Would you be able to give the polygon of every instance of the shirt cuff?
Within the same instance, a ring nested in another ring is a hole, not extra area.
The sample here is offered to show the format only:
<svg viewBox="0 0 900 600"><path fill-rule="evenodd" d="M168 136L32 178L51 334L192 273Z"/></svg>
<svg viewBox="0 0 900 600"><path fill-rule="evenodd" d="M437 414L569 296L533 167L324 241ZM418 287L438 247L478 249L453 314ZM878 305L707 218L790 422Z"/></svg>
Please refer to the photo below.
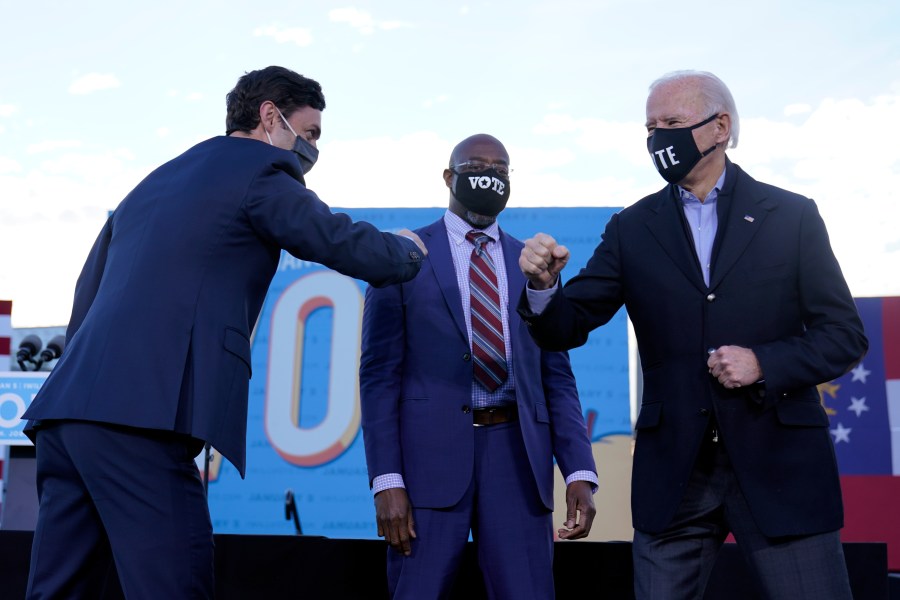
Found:
<svg viewBox="0 0 900 600"><path fill-rule="evenodd" d="M592 484L592 493L596 493L599 487L599 482L598 477L595 472L584 470L576 471L565 478L565 482L567 486L575 481L587 481Z"/></svg>
<svg viewBox="0 0 900 600"><path fill-rule="evenodd" d="M531 310L534 314L539 315L546 309L559 286L559 277L553 287L544 290L536 290L527 285L525 286L528 304Z"/></svg>
<svg viewBox="0 0 900 600"><path fill-rule="evenodd" d="M393 488L405 488L405 486L402 475L398 473L389 473L374 477L372 485L373 495L377 494L382 491Z"/></svg>

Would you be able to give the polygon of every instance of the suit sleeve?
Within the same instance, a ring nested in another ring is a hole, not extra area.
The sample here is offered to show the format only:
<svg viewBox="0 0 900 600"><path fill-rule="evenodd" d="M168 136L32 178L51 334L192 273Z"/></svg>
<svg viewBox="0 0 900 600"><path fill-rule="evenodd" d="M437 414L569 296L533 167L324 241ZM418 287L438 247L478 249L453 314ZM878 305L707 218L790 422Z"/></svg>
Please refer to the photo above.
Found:
<svg viewBox="0 0 900 600"><path fill-rule="evenodd" d="M98 236L87 258L76 284L72 312L66 332L66 344L68 345L74 335L80 327L93 303L100 285L105 267L112 234L112 216L110 216Z"/></svg>
<svg viewBox="0 0 900 600"><path fill-rule="evenodd" d="M384 232L365 222L353 222L346 214L334 213L312 192L285 173L274 167L257 177L243 206L248 218L258 235L301 259L316 262L348 276L366 281L372 285L379 287L412 279L420 270L422 257L417 245L407 238Z"/></svg>
<svg viewBox="0 0 900 600"><path fill-rule="evenodd" d="M803 334L752 347L761 366L767 389L775 393L814 385L831 380L845 373L863 358L869 346L856 306L831 247L826 228L814 202L810 201L805 205L801 221L799 246L801 255L799 266L798 284L804 328Z"/></svg>
<svg viewBox="0 0 900 600"><path fill-rule="evenodd" d="M391 473L403 474L399 419L399 413L405 345L405 324L401 285L394 285L379 289L369 287L366 292L362 328L362 345L359 378L363 433L370 488L375 477Z"/></svg>
<svg viewBox="0 0 900 600"><path fill-rule="evenodd" d="M550 414L553 451L563 476L566 477L577 471L591 471L596 474L596 467L593 457L590 441L568 355L566 352L548 352L544 351L541 358L542 378L544 393Z"/></svg>
<svg viewBox="0 0 900 600"><path fill-rule="evenodd" d="M518 306L518 311L529 327L529 331L540 347L546 350L560 351L582 346L587 340L590 332L609 321L624 303L618 236L618 215L614 215L607 226L600 244L585 267L560 290L555 293L544 311L538 316L530 310L525 289L523 290Z"/></svg>

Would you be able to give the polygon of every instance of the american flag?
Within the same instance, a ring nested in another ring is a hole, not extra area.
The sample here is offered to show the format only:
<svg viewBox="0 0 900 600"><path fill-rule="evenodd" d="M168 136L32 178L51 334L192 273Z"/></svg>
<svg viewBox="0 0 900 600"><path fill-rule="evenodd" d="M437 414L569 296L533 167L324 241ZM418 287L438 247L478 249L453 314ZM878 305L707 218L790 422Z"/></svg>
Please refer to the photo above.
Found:
<svg viewBox="0 0 900 600"><path fill-rule="evenodd" d="M860 298L856 300L869 342L869 351L862 361L844 376L819 386L822 402L830 418L830 428L840 471L845 505L845 526L841 537L846 541L883 541L888 543L888 561L890 570L900 570L900 495L900 297Z"/></svg>
<svg viewBox="0 0 900 600"><path fill-rule="evenodd" d="M6 371L10 370L11 364L11 338L12 334L11 317L12 301L8 300L0 300L0 371ZM2 476L3 466L3 458L6 452L0 453L0 487L3 486Z"/></svg>

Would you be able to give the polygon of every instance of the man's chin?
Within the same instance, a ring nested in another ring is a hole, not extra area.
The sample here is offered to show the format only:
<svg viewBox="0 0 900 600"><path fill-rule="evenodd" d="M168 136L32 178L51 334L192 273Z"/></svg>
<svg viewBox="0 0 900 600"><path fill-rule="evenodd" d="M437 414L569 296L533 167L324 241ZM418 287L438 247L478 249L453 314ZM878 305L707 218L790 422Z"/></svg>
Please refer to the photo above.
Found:
<svg viewBox="0 0 900 600"><path fill-rule="evenodd" d="M496 220L496 216L491 216L481 215L467 210L465 214L465 219L469 224L479 228L483 228L492 225Z"/></svg>

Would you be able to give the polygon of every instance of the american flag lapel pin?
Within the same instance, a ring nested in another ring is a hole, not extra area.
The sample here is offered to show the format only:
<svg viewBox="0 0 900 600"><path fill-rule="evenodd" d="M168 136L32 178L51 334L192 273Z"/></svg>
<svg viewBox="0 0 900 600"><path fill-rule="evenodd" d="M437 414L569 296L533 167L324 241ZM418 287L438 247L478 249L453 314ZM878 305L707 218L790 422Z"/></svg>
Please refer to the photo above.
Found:
<svg viewBox="0 0 900 600"><path fill-rule="evenodd" d="M749 215L746 215L742 218L744 218L744 220L750 223L753 223L755 218Z"/></svg>

